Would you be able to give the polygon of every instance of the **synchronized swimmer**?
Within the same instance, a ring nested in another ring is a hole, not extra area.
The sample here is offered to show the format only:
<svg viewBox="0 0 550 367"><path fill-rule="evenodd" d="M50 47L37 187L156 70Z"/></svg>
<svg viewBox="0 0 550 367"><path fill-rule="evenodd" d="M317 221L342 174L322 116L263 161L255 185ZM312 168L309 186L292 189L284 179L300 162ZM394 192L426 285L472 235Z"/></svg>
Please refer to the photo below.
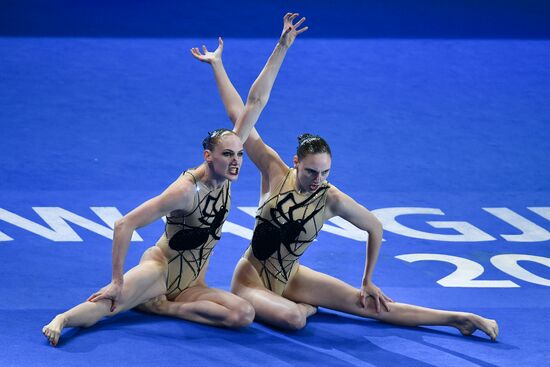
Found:
<svg viewBox="0 0 550 367"><path fill-rule="evenodd" d="M470 313L438 310L395 302L383 293L371 280L378 257L382 239L382 224L372 213L326 180L330 172L332 155L328 143L321 137L305 133L299 137L296 154L293 158L293 167L289 168L275 151L263 141L254 127L244 145L246 152L261 173L261 185L260 204L256 214L256 221L251 244L237 265L232 279L232 292L249 301L255 309L256 320L285 329L299 329L305 326L307 318L315 313L319 306L403 326L438 325L456 327L463 335L469 335L479 328L494 341L499 333L496 321ZM335 278L313 270L299 263L299 259L316 237L325 221L338 215L360 229L368 232L367 255L361 289L357 289ZM222 63L223 44L220 39L218 50L194 55L202 61L210 63L224 106L231 121L236 124L245 109L243 102L230 81Z"/></svg>
<svg viewBox="0 0 550 367"><path fill-rule="evenodd" d="M67 327L90 327L106 316L111 316L133 308L149 312L159 312L155 306L167 300L162 310L163 314L210 325L238 328L250 324L254 318L254 310L250 303L233 293L208 287L205 280L210 255L221 234L221 229L230 209L231 199L231 183L238 178L243 154L243 144L268 101L271 90L287 51L297 36L308 28L298 29L305 19L294 22L298 14L287 13L284 17L284 28L276 47L249 92L247 102L233 130L219 129L211 133L203 140L204 162L195 168L187 170L161 194L145 202L116 222L114 230L111 283L94 294L86 301L55 317L42 331L52 346L57 345L63 329ZM123 275L123 266L133 231L163 217L167 218L165 231L156 244L145 251L138 265Z"/></svg>
<svg viewBox="0 0 550 367"><path fill-rule="evenodd" d="M307 27L300 28L305 18L295 23L298 13L284 15L283 32L271 56L250 90L245 104L233 86L222 64L223 41L220 37L218 49L211 53L203 45L203 54L196 48L191 50L194 57L211 65L224 107L234 126L233 130L219 129L210 134L203 143L205 160L199 167L186 171L160 195L139 206L116 223L113 244L113 278L110 284L91 296L89 300L55 317L43 330L50 343L56 345L64 327L89 327L102 318L132 308L218 326L244 327L254 320L281 328L294 330L304 328L307 318L323 307L403 326L438 325L454 327L466 336L479 329L495 340L498 334L497 322L472 313L439 310L395 302L371 281L381 246L383 228L380 222L371 212L327 181L331 166L332 154L328 143L320 136L308 134L300 135L292 168L287 166L277 153L263 141L254 127L267 101L274 82L287 51L298 35L306 31ZM218 239L231 204L230 185L237 177L242 163L243 145L246 152L261 173L261 195L251 244L236 266L231 285L231 293L207 287L204 278L211 252ZM340 280L300 264L298 260L317 236L324 222L337 215L368 232L367 252L361 289L357 289ZM146 250L139 264L122 276L122 269L132 231L163 216L167 216L166 230L155 246Z"/></svg>

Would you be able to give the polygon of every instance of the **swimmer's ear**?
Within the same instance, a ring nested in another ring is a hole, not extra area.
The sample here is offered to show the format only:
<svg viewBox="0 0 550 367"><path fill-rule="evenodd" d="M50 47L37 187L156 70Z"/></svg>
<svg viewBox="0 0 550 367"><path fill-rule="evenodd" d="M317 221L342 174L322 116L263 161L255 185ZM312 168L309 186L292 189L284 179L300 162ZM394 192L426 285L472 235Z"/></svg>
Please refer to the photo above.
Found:
<svg viewBox="0 0 550 367"><path fill-rule="evenodd" d="M212 159L212 152L210 150L206 149L203 154L204 156L204 158L207 163L211 163Z"/></svg>
<svg viewBox="0 0 550 367"><path fill-rule="evenodd" d="M297 168L297 166L299 162L298 156L296 155L295 154L293 158L294 168Z"/></svg>

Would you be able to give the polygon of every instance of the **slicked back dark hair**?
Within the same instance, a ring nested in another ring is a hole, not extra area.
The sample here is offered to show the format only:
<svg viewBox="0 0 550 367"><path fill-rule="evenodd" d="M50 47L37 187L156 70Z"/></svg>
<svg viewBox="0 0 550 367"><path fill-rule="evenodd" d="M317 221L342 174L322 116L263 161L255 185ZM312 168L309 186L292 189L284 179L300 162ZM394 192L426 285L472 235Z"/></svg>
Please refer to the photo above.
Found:
<svg viewBox="0 0 550 367"><path fill-rule="evenodd" d="M232 134L236 135L237 134L233 131L225 128L220 128L208 133L208 136L203 140L202 145L204 150L210 150L212 151L218 143L220 139L224 136L228 134Z"/></svg>
<svg viewBox="0 0 550 367"><path fill-rule="evenodd" d="M308 133L304 133L298 137L298 142L299 142L296 155L300 161L306 156L310 154L326 153L332 157L331 151L329 146L327 142L321 137L317 135L313 135Z"/></svg>

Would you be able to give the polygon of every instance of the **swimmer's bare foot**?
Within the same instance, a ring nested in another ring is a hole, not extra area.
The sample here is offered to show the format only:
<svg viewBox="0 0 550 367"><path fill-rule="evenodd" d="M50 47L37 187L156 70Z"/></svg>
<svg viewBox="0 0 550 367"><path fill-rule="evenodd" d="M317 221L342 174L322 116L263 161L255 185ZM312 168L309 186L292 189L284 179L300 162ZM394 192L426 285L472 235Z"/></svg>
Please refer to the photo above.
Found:
<svg viewBox="0 0 550 367"><path fill-rule="evenodd" d="M475 314L469 313L464 313L454 325L463 335L467 336L473 334L475 330L479 329L485 333L490 337L492 341L495 341L498 335L499 331L498 325L496 321L491 319L487 319Z"/></svg>
<svg viewBox="0 0 550 367"><path fill-rule="evenodd" d="M48 340L52 346L56 346L59 340L62 331L66 324L66 319L61 315L57 315L49 324L43 327L42 332Z"/></svg>

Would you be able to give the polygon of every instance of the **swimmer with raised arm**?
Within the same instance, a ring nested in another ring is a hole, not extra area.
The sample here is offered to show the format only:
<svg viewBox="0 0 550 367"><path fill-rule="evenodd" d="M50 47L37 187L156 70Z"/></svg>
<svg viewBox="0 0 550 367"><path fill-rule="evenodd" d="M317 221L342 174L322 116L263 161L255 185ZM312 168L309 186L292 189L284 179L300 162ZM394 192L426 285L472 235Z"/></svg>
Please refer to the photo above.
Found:
<svg viewBox="0 0 550 367"><path fill-rule="evenodd" d="M90 327L101 319L134 308L148 312L166 315L210 325L238 328L250 324L254 318L254 310L250 303L232 293L208 287L205 281L205 275L212 250L221 236L221 229L230 209L231 199L231 182L238 178L243 154L243 145L267 102L273 85L288 48L296 36L296 25L291 24L297 16L289 13L284 18L284 30L277 45L262 71L250 89L247 101L236 121L234 130L220 129L214 131L203 141L204 161L198 167L187 170L161 194L145 202L116 222L114 230L112 262L112 281L84 302L57 316L41 330L52 346L57 345L63 329L67 327ZM123 268L132 232L164 216L167 220L165 230L155 246L148 248L143 254L139 264L123 275Z"/></svg>
<svg viewBox="0 0 550 367"><path fill-rule="evenodd" d="M256 222L251 244L236 267L232 282L232 292L253 304L256 320L281 328L296 330L304 327L308 317L314 314L319 306L403 326L437 325L454 327L464 335L471 335L477 328L495 340L499 332L497 322L472 313L438 310L395 302L382 292L373 282L373 275L381 245L383 228L381 223L371 212L334 186L326 181L331 168L331 151L327 142L319 136L307 134L300 135L292 169L288 167L276 152L262 140L254 127L244 145L247 154L261 172L261 185L260 204L256 214ZM317 236L324 222L335 216L340 216L360 229L368 232L367 253L361 287L357 289L338 279L311 269L299 263L300 257ZM195 49L193 55L200 60L210 64L227 114L233 123L237 123L244 110L244 104L229 79L222 64L223 42L220 38L218 50L202 54Z"/></svg>

